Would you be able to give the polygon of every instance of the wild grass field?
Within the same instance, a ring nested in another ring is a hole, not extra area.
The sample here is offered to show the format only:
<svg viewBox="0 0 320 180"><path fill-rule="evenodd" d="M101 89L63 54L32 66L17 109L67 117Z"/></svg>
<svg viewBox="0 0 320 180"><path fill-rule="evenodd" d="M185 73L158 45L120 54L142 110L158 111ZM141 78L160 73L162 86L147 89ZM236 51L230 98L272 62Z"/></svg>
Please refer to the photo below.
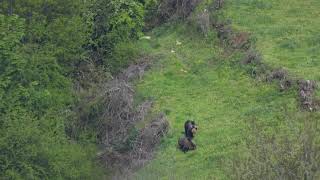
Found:
<svg viewBox="0 0 320 180"><path fill-rule="evenodd" d="M294 119L300 116L296 100L296 95L294 91L278 92L276 85L259 82L249 77L235 62L239 59L238 54L226 55L220 47L215 34L205 38L195 34L189 26L181 24L175 25L168 25L154 30L150 35L152 40L141 40L138 45L144 52L155 57L155 64L142 80L138 83L136 88L140 97L153 99L155 103L154 111L161 111L166 112L170 123L170 130L157 151L154 160L135 174L135 179L230 179L231 171L231 160L236 156L245 156L245 140L250 134L247 127L252 120L258 121L262 128L263 133L270 134L277 134L281 128L286 128L289 121L293 127L297 123ZM177 149L177 139L182 136L184 121L188 119L194 119L199 127L198 133L195 138L197 150L184 153Z"/></svg>
<svg viewBox="0 0 320 180"><path fill-rule="evenodd" d="M232 21L233 27L238 30L248 32L257 40L257 47L266 63L275 67L282 67L287 70L292 74L301 78L320 81L320 24L320 13L319 9L320 5L320 0L227 0L223 12L224 16Z"/></svg>

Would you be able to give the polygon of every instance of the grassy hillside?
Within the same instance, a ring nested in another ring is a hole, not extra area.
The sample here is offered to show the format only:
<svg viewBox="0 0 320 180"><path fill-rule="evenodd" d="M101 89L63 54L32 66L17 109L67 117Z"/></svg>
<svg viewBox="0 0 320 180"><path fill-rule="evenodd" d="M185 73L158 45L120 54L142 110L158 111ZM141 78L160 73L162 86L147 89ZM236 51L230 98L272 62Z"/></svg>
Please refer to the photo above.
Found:
<svg viewBox="0 0 320 180"><path fill-rule="evenodd" d="M149 54L155 56L157 60L153 68L136 87L141 97L154 99L156 104L155 111L163 111L167 113L171 127L168 137L164 140L153 161L137 173L135 177L139 179L178 179L182 178L197 179L229 179L231 168L230 161L237 155L245 156L245 139L250 135L247 126L253 120L257 121L261 127L261 133L268 134L277 134L280 130L287 127L287 122L299 117L295 96L295 92L291 91L282 93L277 90L276 86L253 80L235 63L239 58L237 54L227 55L219 46L214 34L206 38L199 36L191 30L190 26L182 25L170 25L154 30L151 34L151 40L142 40L138 45ZM198 150L184 154L176 148L178 138L182 136L184 120L193 119L199 124L199 132L195 139L198 146ZM291 125L295 126L298 122L292 121Z"/></svg>
<svg viewBox="0 0 320 180"><path fill-rule="evenodd" d="M265 62L275 67L283 67L293 74L303 77L307 79L320 80L320 73L319 69L320 65L320 34L319 36L320 27L319 23L320 19L320 13L319 9L320 5L320 1L316 0L232 0L226 1L226 3L224 14L227 18L231 19L234 27L239 30L249 32L257 39L257 44L258 50L262 53Z"/></svg>

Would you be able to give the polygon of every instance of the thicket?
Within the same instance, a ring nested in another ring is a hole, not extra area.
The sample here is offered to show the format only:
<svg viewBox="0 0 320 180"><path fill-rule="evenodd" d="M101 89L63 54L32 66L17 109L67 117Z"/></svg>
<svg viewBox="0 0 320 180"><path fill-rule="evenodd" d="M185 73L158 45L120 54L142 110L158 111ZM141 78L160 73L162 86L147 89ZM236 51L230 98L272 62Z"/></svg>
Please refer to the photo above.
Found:
<svg viewBox="0 0 320 180"><path fill-rule="evenodd" d="M84 98L89 98L101 83L108 80L108 74L116 73L132 61L137 52L129 43L141 36L144 25L145 8L152 2L135 0L131 1L119 0L58 0L38 1L9 0L0 2L0 163L0 179L100 179L103 175L102 171L95 165L94 158L96 150L96 132L97 124L94 114L99 102L91 103L94 105L80 106ZM76 115L78 111L85 112L83 117ZM90 130L90 136L87 136L86 128Z"/></svg>

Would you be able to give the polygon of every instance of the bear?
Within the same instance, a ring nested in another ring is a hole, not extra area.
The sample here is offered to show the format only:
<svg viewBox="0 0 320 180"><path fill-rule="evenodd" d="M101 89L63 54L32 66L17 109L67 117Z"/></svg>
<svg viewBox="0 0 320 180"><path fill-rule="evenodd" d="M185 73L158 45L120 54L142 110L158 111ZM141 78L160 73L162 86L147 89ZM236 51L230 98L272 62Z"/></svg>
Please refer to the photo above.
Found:
<svg viewBox="0 0 320 180"><path fill-rule="evenodd" d="M196 144L195 144L188 138L184 136L182 137L178 140L178 146L180 149L181 150L185 153L190 150L195 150L196 148Z"/></svg>
<svg viewBox="0 0 320 180"><path fill-rule="evenodd" d="M196 134L197 129L198 129L194 121L188 120L187 120L184 125L185 131L185 136L191 140L193 139L195 134Z"/></svg>

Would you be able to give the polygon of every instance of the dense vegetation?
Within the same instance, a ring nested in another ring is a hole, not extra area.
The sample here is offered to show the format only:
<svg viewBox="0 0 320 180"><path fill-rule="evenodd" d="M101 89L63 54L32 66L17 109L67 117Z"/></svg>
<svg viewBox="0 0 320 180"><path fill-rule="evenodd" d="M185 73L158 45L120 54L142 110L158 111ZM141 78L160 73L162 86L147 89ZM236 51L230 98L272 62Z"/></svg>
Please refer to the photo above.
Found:
<svg viewBox="0 0 320 180"><path fill-rule="evenodd" d="M217 24L224 21L237 31L248 32L251 36L250 40L262 56L262 62L275 68L286 68L291 75L307 79L320 80L318 69L319 41L317 20L319 3L314 0L300 1L235 0L226 1L220 0L74 0L7 0L0 3L0 179L107 179L110 174L97 163L96 156L108 119L103 116L105 108L100 96L105 90L104 85L142 54L155 58L152 68L136 86L136 102L151 98L155 105L153 110L165 112L170 122L171 129L158 150L155 159L133 176L137 179L179 179L183 178L202 179L318 179L320 175L320 147L319 112L308 112L300 109L296 86L289 88L285 91L279 91L277 85L258 78L251 77L245 64L239 62L245 57L245 52L227 47L219 38L215 28ZM176 147L178 137L182 135L183 124L186 119L193 119L199 124L199 132L196 137L197 150L183 154ZM111 148L130 149L128 141ZM223 3L225 9L219 10ZM141 38L145 34L150 37Z"/></svg>
<svg viewBox="0 0 320 180"><path fill-rule="evenodd" d="M9 0L0 2L0 125L0 179L101 179L102 173L94 162L96 137L94 126L89 123L84 124L82 118L76 115L76 110L82 97L85 97L98 78L106 78L108 74L117 72L131 60L131 54L122 51L141 35L144 24L144 11L146 3L138 1L106 0L67 0L31 1ZM104 76L95 77L92 73L97 73L99 69L102 69ZM83 136L84 130L89 128L91 136ZM93 70L88 72L89 65L93 65ZM94 77L89 79L84 77Z"/></svg>

